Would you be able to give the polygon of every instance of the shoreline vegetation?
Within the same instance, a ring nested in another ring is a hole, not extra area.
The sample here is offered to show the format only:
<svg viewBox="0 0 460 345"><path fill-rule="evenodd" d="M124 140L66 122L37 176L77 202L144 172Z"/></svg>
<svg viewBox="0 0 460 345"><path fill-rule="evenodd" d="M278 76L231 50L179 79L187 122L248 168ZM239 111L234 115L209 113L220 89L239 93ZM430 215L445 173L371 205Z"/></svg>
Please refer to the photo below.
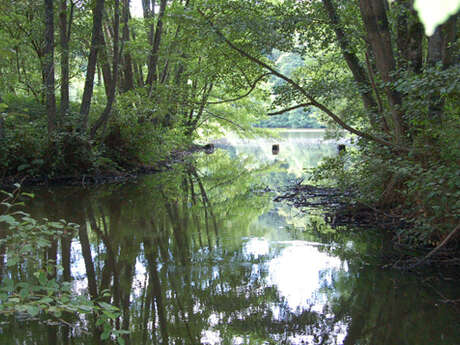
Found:
<svg viewBox="0 0 460 345"><path fill-rule="evenodd" d="M183 163L186 158L192 154L200 151L207 152L207 146L194 144L183 150L170 152L168 158L151 165L147 165L141 164L136 166L132 166L102 173L92 174L88 173L69 175L45 176L16 176L6 177L0 180L0 188L5 190L16 189L16 184L23 186L80 186L84 187L94 185L117 183L123 183L137 178L142 175L158 173L168 169L174 164L179 163Z"/></svg>

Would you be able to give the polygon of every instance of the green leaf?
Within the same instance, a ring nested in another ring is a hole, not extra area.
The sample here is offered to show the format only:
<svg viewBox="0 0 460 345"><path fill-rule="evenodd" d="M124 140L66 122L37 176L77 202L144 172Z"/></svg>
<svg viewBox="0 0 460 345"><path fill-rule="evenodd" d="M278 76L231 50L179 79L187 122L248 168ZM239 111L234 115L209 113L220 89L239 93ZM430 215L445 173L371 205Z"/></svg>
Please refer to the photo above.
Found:
<svg viewBox="0 0 460 345"><path fill-rule="evenodd" d="M42 304L48 304L54 301L53 300L53 299L49 297L45 297L41 299L38 302Z"/></svg>
<svg viewBox="0 0 460 345"><path fill-rule="evenodd" d="M105 330L101 335L101 340L107 340L109 338L110 334L110 330Z"/></svg>
<svg viewBox="0 0 460 345"><path fill-rule="evenodd" d="M30 197L28 198L33 198L35 197L34 193L23 192L22 195L25 196Z"/></svg>
<svg viewBox="0 0 460 345"><path fill-rule="evenodd" d="M105 302L98 302L99 305L104 309L111 311L118 311L118 308L112 305Z"/></svg>
<svg viewBox="0 0 460 345"><path fill-rule="evenodd" d="M0 218L0 222L4 222L7 223L12 226L17 225L18 223L15 219L15 218L9 215L1 215Z"/></svg>
<svg viewBox="0 0 460 345"><path fill-rule="evenodd" d="M18 166L17 171L20 172L30 167L30 165L28 164L22 164Z"/></svg>
<svg viewBox="0 0 460 345"><path fill-rule="evenodd" d="M38 306L32 305L27 305L26 307L26 311L33 317L34 317L38 315L40 311L40 308Z"/></svg>
<svg viewBox="0 0 460 345"><path fill-rule="evenodd" d="M93 307L86 305L80 305L79 304L78 309L81 311L85 313L89 313L93 311Z"/></svg>
<svg viewBox="0 0 460 345"><path fill-rule="evenodd" d="M62 223L56 222L49 222L48 225L54 228L60 229L64 228L64 225Z"/></svg>

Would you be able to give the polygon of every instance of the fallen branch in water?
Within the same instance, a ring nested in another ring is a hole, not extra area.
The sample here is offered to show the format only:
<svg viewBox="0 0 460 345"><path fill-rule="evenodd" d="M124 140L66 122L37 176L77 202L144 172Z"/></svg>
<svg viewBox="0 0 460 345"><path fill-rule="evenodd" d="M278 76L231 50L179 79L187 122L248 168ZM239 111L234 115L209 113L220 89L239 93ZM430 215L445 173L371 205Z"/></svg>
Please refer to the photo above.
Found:
<svg viewBox="0 0 460 345"><path fill-rule="evenodd" d="M410 269L419 266L441 249L441 248L447 244L447 243L455 234L460 228L460 224L450 232L441 243L432 250L423 258L416 263L409 267Z"/></svg>

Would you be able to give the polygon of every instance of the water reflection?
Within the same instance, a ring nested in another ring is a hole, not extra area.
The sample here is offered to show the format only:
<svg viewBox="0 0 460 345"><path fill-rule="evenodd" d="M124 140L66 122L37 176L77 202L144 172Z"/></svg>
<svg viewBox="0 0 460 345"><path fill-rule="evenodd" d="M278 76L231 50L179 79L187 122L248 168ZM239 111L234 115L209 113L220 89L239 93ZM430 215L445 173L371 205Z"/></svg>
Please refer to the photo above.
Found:
<svg viewBox="0 0 460 345"><path fill-rule="evenodd" d="M280 138L272 139L244 139L234 136L229 136L215 141L215 146L219 148L223 148L229 151L234 158L244 156L257 157L257 162L277 162L282 164L284 181L278 181L272 180L273 184L287 181L294 178L305 177L305 169L315 167L324 156L331 156L337 153L337 144L334 140L323 140L324 130L288 130L279 133Z"/></svg>
<svg viewBox="0 0 460 345"><path fill-rule="evenodd" d="M274 174L281 174L279 166L268 161L262 164L249 154L237 159L226 151L217 150L213 155L204 155L171 171L146 177L137 183L89 189L64 188L42 191L31 206L31 213L54 219L64 218L79 224L80 228L73 238L63 237L57 240L54 255L62 266L58 279L72 282L75 292L118 305L122 313L113 327L132 331L123 338L126 344L405 344L456 344L460 338L456 308L439 302L440 294L446 298L459 298L455 285L440 284L434 279L424 283L417 277L395 272L383 271L362 258L362 253L372 253L384 243L370 232L361 235L335 231L327 227L319 216L297 214L291 209L272 203L272 196L259 192ZM89 316L81 319L68 319L70 326L47 326L37 322L22 323L13 317L0 324L0 344L105 344L94 319ZM18 267L4 268L3 274L12 275Z"/></svg>

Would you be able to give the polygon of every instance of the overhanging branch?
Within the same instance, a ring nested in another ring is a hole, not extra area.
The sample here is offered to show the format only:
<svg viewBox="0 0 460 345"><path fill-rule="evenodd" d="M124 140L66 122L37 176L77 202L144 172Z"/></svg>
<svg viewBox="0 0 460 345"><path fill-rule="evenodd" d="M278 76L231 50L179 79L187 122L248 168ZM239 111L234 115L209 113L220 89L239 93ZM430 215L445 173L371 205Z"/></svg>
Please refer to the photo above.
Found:
<svg viewBox="0 0 460 345"><path fill-rule="evenodd" d="M287 108L283 109L279 111L273 112L267 114L268 116L272 116L279 115L284 113L298 108L311 106L314 104L310 103L303 103Z"/></svg>
<svg viewBox="0 0 460 345"><path fill-rule="evenodd" d="M245 128L244 128L233 121L230 120L222 116L221 116L209 111L210 110L205 110L206 113L211 116L222 120L230 123L240 129L244 131L248 130Z"/></svg>
<svg viewBox="0 0 460 345"><path fill-rule="evenodd" d="M205 19L216 34L232 49L233 49L251 61L263 67L279 78L284 80L294 88L300 92L305 98L307 98L312 105L326 113L330 118L344 129L358 136L368 140L373 141L382 145L394 148L400 151L409 152L409 149L400 146L381 138L361 131L348 125L335 113L323 104L319 102L312 96L301 86L289 77L279 72L261 60L251 55L235 45L224 36L204 14L202 11L198 9L199 14Z"/></svg>
<svg viewBox="0 0 460 345"><path fill-rule="evenodd" d="M265 73L256 79L250 86L251 87L249 91L242 95L234 98L225 100L210 102L207 103L209 104L219 104L232 102L237 101L250 95L260 81L265 77L272 74L273 73Z"/></svg>

